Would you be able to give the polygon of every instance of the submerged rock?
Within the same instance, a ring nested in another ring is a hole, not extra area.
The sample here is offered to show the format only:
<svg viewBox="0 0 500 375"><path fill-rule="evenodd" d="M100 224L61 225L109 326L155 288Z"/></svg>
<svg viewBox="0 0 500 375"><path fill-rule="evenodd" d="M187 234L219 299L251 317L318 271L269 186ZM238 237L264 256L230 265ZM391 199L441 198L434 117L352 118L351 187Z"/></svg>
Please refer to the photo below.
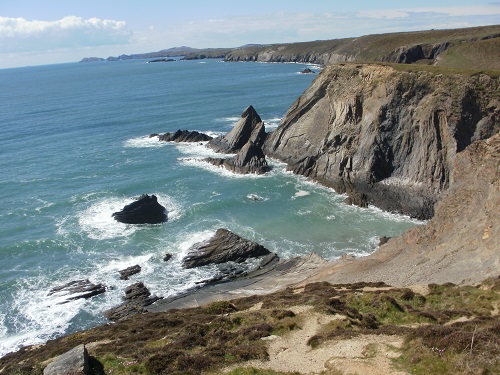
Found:
<svg viewBox="0 0 500 375"><path fill-rule="evenodd" d="M269 171L270 169L265 158L265 156L261 148L253 143L252 141L249 141L238 153L235 157L229 158L206 158L205 161L217 166L221 166L233 172L241 174L263 174Z"/></svg>
<svg viewBox="0 0 500 375"><path fill-rule="evenodd" d="M141 313L145 311L144 307L148 306L162 298L156 296L152 296L148 289L142 282L138 282L127 287L125 291L124 302L121 304L104 312L105 317L113 321L117 321L125 319L133 315Z"/></svg>
<svg viewBox="0 0 500 375"><path fill-rule="evenodd" d="M86 279L76 280L67 283L63 285L59 286L53 288L49 291L48 296L56 295L67 296L65 301L60 303L66 303L74 300L83 298L87 299L94 296L104 293L106 289L105 285L101 284L95 284Z"/></svg>
<svg viewBox="0 0 500 375"><path fill-rule="evenodd" d="M141 196L138 200L124 207L121 211L113 213L112 215L114 219L120 222L130 224L155 224L167 221L166 209L158 203L156 195L150 196L146 194Z"/></svg>
<svg viewBox="0 0 500 375"><path fill-rule="evenodd" d="M232 261L241 262L249 258L264 256L271 252L261 245L243 238L225 229L220 228L216 231L215 235L208 240L194 245L190 248L188 254L182 261L185 268L191 268L198 267L210 264L217 264Z"/></svg>
<svg viewBox="0 0 500 375"><path fill-rule="evenodd" d="M315 72L309 68L307 68L303 70L299 73L304 74L314 74Z"/></svg>
<svg viewBox="0 0 500 375"><path fill-rule="evenodd" d="M166 142L202 142L209 141L214 138L203 133L196 131L182 130L178 130L173 133L166 133L162 135L158 135L152 134L150 137L158 136L158 140Z"/></svg>
<svg viewBox="0 0 500 375"><path fill-rule="evenodd" d="M120 270L118 271L120 275L120 279L124 280L128 280L129 277L140 272L141 272L141 268L139 265L135 265L122 270Z"/></svg>
<svg viewBox="0 0 500 375"><path fill-rule="evenodd" d="M241 118L231 131L224 136L215 138L210 141L207 146L213 149L217 152L226 153L233 153L237 152L250 141L256 145L262 147L266 138L265 126L260 117L251 105L242 112Z"/></svg>
<svg viewBox="0 0 500 375"><path fill-rule="evenodd" d="M43 375L86 375L91 373L90 371L89 356L84 344L82 344L55 358L54 361L47 365L43 372Z"/></svg>

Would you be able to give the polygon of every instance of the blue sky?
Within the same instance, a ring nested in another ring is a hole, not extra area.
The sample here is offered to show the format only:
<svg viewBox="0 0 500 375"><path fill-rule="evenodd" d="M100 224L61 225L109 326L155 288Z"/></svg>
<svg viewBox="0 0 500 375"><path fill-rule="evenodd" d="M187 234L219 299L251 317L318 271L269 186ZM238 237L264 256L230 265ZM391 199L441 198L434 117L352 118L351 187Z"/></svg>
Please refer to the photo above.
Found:
<svg viewBox="0 0 500 375"><path fill-rule="evenodd" d="M174 0L0 0L0 68L77 61L86 56L108 57L112 55L147 52L183 45L200 48L209 47L235 47L250 43L276 43L340 38L377 33L465 27L495 24L500 24L500 1L462 0L420 0L416 2L391 1L281 0Z"/></svg>

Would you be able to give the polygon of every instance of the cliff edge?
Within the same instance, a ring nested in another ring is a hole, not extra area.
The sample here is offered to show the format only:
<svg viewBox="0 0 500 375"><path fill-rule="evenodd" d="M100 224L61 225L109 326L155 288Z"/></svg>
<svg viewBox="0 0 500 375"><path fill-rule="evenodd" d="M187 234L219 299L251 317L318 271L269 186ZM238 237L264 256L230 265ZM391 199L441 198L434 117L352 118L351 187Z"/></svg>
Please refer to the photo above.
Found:
<svg viewBox="0 0 500 375"><path fill-rule="evenodd" d="M275 132L267 138L264 149L267 155L285 161L295 173L310 177L342 193L363 198L369 203L386 210L403 213L419 219L430 219L434 214L434 207L439 195L449 187L456 156L474 141L485 139L499 132L500 101L498 97L499 78L479 73L471 75L455 74L449 69L444 72L430 67L413 71L409 66L360 65L342 64L326 67L312 84L293 104Z"/></svg>

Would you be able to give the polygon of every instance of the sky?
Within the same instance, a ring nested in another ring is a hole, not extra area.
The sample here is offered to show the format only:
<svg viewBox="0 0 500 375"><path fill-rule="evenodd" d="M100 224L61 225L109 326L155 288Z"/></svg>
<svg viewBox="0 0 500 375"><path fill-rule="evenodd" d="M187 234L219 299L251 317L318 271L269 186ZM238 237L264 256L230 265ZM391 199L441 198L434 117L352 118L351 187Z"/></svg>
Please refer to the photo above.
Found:
<svg viewBox="0 0 500 375"><path fill-rule="evenodd" d="M151 52L178 46L188 46L197 48L236 47L253 43L263 44L295 42L353 37L370 34L433 29L443 29L500 24L500 1L464 0L423 0L415 1L317 0L313 1L295 0L67 0L0 0L0 68L71 62L78 61L85 57L105 57L123 54Z"/></svg>

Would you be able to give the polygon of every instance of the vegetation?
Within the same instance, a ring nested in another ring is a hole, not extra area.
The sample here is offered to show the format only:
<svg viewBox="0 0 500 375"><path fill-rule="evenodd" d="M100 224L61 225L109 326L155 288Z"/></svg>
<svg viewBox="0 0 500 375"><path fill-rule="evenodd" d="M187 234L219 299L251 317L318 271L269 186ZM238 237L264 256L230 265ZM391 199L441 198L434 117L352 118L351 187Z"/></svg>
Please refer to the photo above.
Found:
<svg viewBox="0 0 500 375"><path fill-rule="evenodd" d="M334 285L325 282L309 284L301 291L289 289L268 295L243 298L229 302L220 300L205 307L139 315L118 323L99 327L50 341L41 347L25 348L0 359L0 367L6 374L40 374L47 361L82 343L87 344L91 356L94 374L216 374L222 367L239 366L252 359L266 360L268 356L266 343L261 338L271 335L285 335L303 324L300 315L296 315L289 309L293 306L306 305L321 313L338 315L340 319L333 320L319 333L309 339L308 344L314 349L330 341L366 334L400 335L406 339L396 365L410 373L463 374L499 373L500 369L500 323L498 316L500 278L488 281L479 286L429 285L429 292L425 296L405 288L391 288L382 283L365 283ZM272 375L281 373L265 370L239 367L228 374L239 375L255 374Z"/></svg>

